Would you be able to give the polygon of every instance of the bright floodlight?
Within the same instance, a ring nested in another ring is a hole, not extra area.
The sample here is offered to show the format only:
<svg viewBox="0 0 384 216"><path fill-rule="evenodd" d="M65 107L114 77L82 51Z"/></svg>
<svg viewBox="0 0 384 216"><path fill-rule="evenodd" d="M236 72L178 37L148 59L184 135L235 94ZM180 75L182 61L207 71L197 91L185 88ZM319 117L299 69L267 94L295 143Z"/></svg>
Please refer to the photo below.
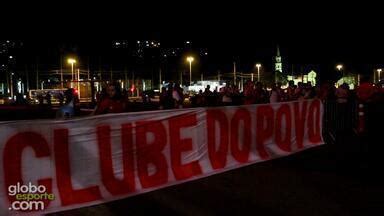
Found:
<svg viewBox="0 0 384 216"><path fill-rule="evenodd" d="M194 58L190 56L191 57L187 57L187 61L190 62L190 63L194 61Z"/></svg>
<svg viewBox="0 0 384 216"><path fill-rule="evenodd" d="M66 61L70 64L75 64L76 62L76 60L72 58L70 58Z"/></svg>
<svg viewBox="0 0 384 216"><path fill-rule="evenodd" d="M343 67L344 66L340 64L335 67L340 71Z"/></svg>

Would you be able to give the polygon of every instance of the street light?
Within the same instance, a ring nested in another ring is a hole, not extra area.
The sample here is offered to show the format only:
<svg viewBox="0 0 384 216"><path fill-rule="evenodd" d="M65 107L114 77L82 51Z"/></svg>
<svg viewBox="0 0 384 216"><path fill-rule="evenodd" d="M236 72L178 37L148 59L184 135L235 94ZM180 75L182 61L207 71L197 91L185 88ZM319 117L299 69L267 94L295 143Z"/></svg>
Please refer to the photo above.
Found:
<svg viewBox="0 0 384 216"><path fill-rule="evenodd" d="M339 65L336 65L337 70L340 71L343 69L343 65L341 64L337 64ZM342 77L344 77L344 72L343 70Z"/></svg>
<svg viewBox="0 0 384 216"><path fill-rule="evenodd" d="M380 83L381 79L380 80L381 76L382 69L377 69L378 75L378 80Z"/></svg>
<svg viewBox="0 0 384 216"><path fill-rule="evenodd" d="M76 62L76 60L72 58L70 58L67 60L68 64L71 64L71 68L72 78L71 86L72 88L72 84L74 77L74 65Z"/></svg>
<svg viewBox="0 0 384 216"><path fill-rule="evenodd" d="M340 72L343 67L343 65L339 64L336 66L336 67Z"/></svg>
<svg viewBox="0 0 384 216"><path fill-rule="evenodd" d="M194 60L194 58L190 56L188 57L187 58L188 63L189 61L190 75L190 87L192 85L192 81L191 77L192 75L192 63Z"/></svg>
<svg viewBox="0 0 384 216"><path fill-rule="evenodd" d="M258 73L258 83L260 80L260 69L261 65L262 64L258 63L256 65ZM252 75L252 82L253 80L253 73Z"/></svg>

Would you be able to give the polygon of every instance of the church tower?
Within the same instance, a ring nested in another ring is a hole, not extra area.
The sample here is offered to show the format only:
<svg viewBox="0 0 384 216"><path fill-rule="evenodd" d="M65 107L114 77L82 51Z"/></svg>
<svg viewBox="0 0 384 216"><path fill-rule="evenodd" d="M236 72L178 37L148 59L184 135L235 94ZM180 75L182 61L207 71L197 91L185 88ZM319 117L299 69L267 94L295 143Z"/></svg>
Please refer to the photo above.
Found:
<svg viewBox="0 0 384 216"><path fill-rule="evenodd" d="M274 60L275 72L279 72L281 73L283 72L282 63L282 59L281 59L279 46L277 44L277 52Z"/></svg>

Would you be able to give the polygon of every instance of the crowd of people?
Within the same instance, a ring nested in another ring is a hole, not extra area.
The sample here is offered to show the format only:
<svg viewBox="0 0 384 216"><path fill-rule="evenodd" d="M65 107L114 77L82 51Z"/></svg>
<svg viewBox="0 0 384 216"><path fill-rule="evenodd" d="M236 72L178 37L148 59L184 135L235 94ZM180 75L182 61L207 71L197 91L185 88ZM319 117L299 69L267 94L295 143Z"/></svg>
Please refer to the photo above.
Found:
<svg viewBox="0 0 384 216"><path fill-rule="evenodd" d="M362 84L352 91L347 84L343 84L336 88L333 82L325 82L321 85L313 86L310 82L306 83L298 83L296 86L293 81L289 81L287 88L282 88L282 84L278 83L271 88L267 89L264 83L248 81L244 84L243 92L237 86L229 84L219 89L215 88L212 92L210 85L206 86L204 91L201 90L197 93L191 96L185 93L179 83L174 83L170 82L166 87L162 87L159 97L158 109L178 109L188 107L201 107L256 104L285 102L289 101L302 100L317 98L323 100L332 100L341 104L357 100L364 102L380 101L384 101L383 96L384 94L382 86L378 85L375 86L362 79ZM119 83L110 83L100 92L96 94L97 104L93 113L95 115L114 113L128 112L132 111L132 102L130 102L127 91L121 89ZM63 107L76 107L76 103L73 91L67 91L65 97L66 101Z"/></svg>

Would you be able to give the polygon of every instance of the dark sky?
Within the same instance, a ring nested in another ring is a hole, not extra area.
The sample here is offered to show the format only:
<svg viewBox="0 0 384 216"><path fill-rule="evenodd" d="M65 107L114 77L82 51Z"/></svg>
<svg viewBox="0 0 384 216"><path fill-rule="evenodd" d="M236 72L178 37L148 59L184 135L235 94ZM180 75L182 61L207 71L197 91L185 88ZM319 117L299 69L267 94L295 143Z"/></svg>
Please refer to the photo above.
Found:
<svg viewBox="0 0 384 216"><path fill-rule="evenodd" d="M335 29L325 30L320 28L314 30L304 27L299 30L292 28L292 31L286 31L281 27L281 34L273 34L270 32L260 32L248 30L240 31L232 31L230 28L225 31L219 31L212 29L194 29L194 31L187 31L163 29L162 31L153 32L148 30L140 32L140 34L123 32L117 32L109 34L104 34L92 36L91 31L78 36L65 38L54 38L43 36L43 38L27 37L22 39L27 41L41 51L48 50L52 52L63 50L68 50L67 47L76 46L84 53L94 54L98 52L103 52L110 49L112 40L126 39L131 40L156 39L160 39L163 47L177 47L181 46L183 41L188 40L192 41L194 47L208 48L211 60L218 64L231 64L234 60L239 61L245 64L252 64L256 61L266 62L270 62L272 57L275 53L276 45L280 46L281 53L289 63L304 64L334 64L340 62L357 65L372 64L379 64L384 62L384 41L381 33L376 36L374 32L366 31L362 31L355 32L351 30L345 30L338 34Z"/></svg>
<svg viewBox="0 0 384 216"><path fill-rule="evenodd" d="M70 41L85 42L118 39L159 39L165 44L176 44L181 41L188 39L192 40L203 47L218 48L222 54L228 53L236 56L240 52L248 54L258 50L268 49L278 43L282 46L282 51L296 61L326 61L330 59L344 58L364 63L375 62L381 59L384 55L380 52L384 47L383 33L381 31L381 24L382 18L365 20L357 17L351 12L350 17L329 17L317 14L304 14L298 17L288 17L282 16L272 18L274 14L261 18L249 14L244 17L224 15L220 17L198 17L187 19L183 22L183 17L175 16L174 20L156 20L156 15L150 23L139 20L130 20L130 18L112 19L98 17L93 21L86 17L83 21L78 21L72 26L49 24L34 26L24 26L16 36L21 39L33 39L66 42Z"/></svg>
<svg viewBox="0 0 384 216"><path fill-rule="evenodd" d="M28 15L18 20L13 13L5 19L9 21L15 17L16 21L9 24L10 30L4 31L14 38L35 42L42 50L48 48L55 52L54 44L78 44L81 49L93 53L104 49L102 44L110 45L110 41L116 39L160 39L163 46L176 46L185 40L192 40L195 47L207 47L209 51L209 56L212 67L230 68L234 59L240 62L241 67L245 70L249 69L256 61L271 62L271 58L275 51L276 44L280 45L282 55L289 64L322 64L329 71L336 63L341 62L356 70L369 70L379 64L384 63L384 36L382 30L383 19L378 6L359 3L333 3L326 2L290 3L274 2L270 5L266 5L256 2L247 4L243 3L237 3L213 2L214 6L208 6L205 2L195 1L187 5L165 5L161 3L151 3L140 5L123 5L116 3L101 5L95 9L96 2L61 10L48 10L34 11L33 16Z"/></svg>

